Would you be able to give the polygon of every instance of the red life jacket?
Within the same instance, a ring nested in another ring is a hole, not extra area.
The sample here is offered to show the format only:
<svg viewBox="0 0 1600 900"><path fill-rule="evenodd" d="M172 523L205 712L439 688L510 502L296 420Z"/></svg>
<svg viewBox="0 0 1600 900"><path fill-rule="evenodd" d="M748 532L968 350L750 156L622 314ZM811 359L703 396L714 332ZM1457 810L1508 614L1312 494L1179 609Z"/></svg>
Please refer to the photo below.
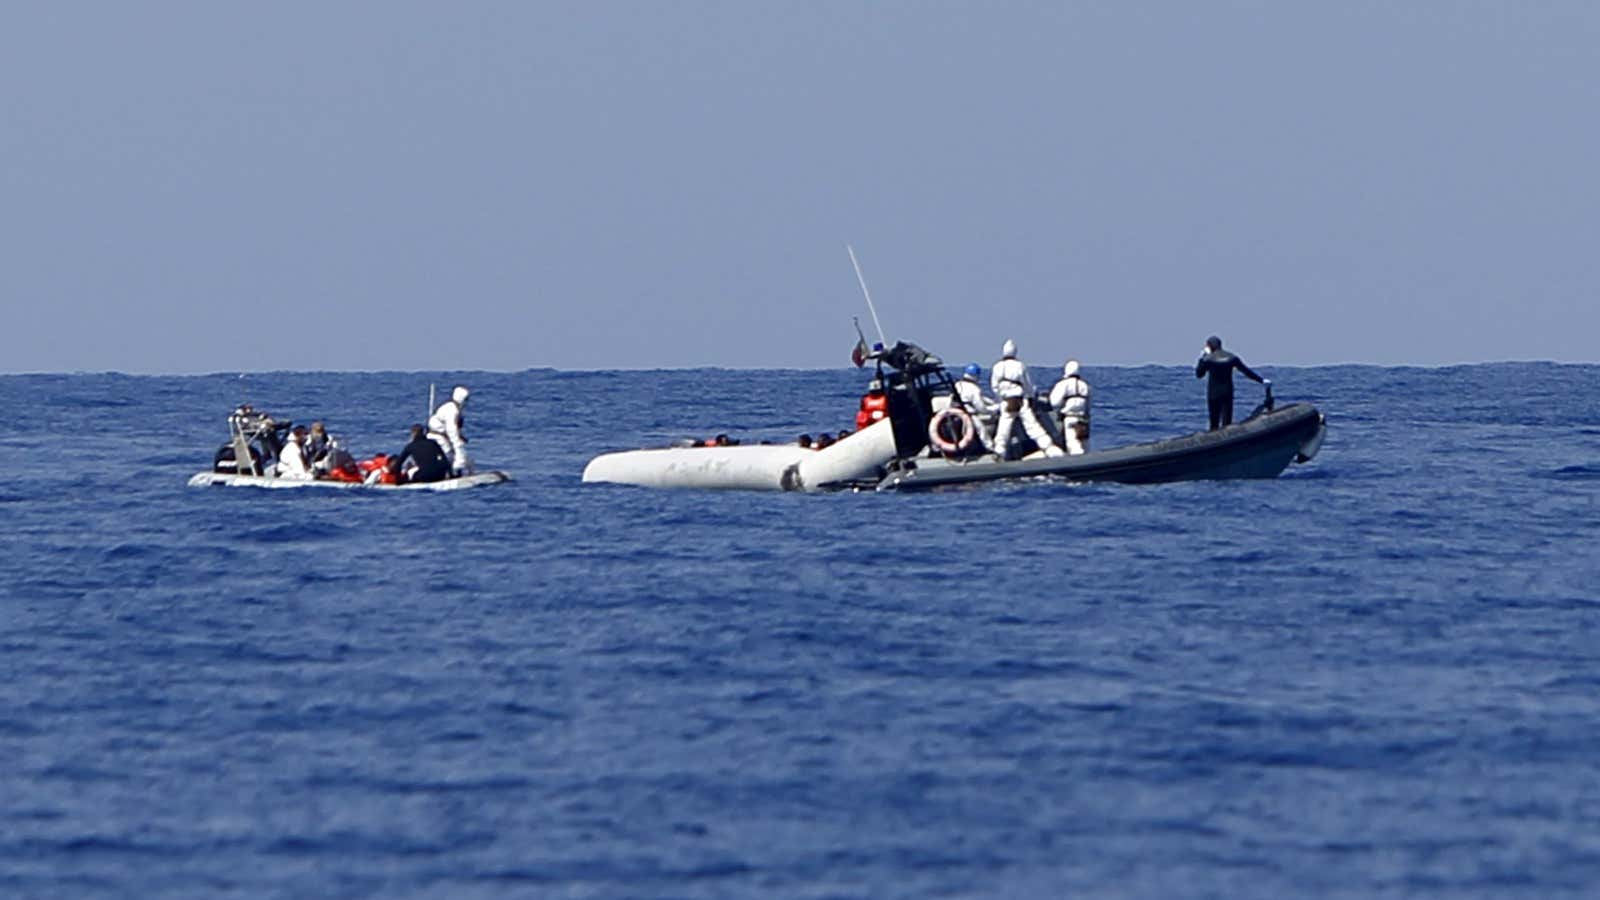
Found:
<svg viewBox="0 0 1600 900"><path fill-rule="evenodd" d="M362 473L369 474L374 471L382 471L378 483L383 484L397 484L398 480L395 473L389 470L389 456L385 454L377 454L373 458L359 462L358 467Z"/></svg>
<svg viewBox="0 0 1600 900"><path fill-rule="evenodd" d="M340 467L328 470L325 474L326 479L344 482L361 483L363 479L360 473L353 468L348 469Z"/></svg>
<svg viewBox="0 0 1600 900"><path fill-rule="evenodd" d="M872 391L861 397L860 408L856 417L856 430L859 431L886 417L888 412L888 399L886 394L879 391Z"/></svg>

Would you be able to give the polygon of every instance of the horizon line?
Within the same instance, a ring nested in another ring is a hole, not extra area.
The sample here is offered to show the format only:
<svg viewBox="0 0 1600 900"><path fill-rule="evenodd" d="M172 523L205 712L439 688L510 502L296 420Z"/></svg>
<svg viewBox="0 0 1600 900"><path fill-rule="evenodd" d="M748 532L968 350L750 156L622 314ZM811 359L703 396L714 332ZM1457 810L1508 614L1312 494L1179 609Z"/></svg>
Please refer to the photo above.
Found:
<svg viewBox="0 0 1600 900"><path fill-rule="evenodd" d="M725 365L582 367L535 366L510 369L490 368L451 368L293 369L287 368L265 369L190 371L131 371L115 369L97 369L0 371L0 377L67 376L114 375L128 377L206 377L296 374L397 374L401 375L463 373L506 374L540 371L563 373L737 371L754 372L806 372L851 371L852 366L729 366ZM1389 369L1442 369L1478 366L1521 365L1600 366L1600 360L1584 361L1547 358L1528 358L1437 363L1381 363L1357 361L1306 364L1298 363L1260 363L1255 368L1304 369L1351 367ZM1138 363L1084 363L1085 369L1188 368L1186 363L1142 362ZM1057 368L1055 364L1030 364L1028 368ZM945 362L946 367L959 369L961 364ZM872 367L863 365L857 371L868 372Z"/></svg>

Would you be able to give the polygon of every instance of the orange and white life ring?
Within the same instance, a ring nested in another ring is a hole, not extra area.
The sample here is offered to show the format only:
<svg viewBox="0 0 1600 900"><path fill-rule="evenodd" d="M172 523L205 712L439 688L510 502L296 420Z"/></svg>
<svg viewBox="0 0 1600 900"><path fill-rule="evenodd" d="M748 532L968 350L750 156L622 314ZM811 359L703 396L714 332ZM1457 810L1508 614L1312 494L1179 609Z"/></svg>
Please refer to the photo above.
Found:
<svg viewBox="0 0 1600 900"><path fill-rule="evenodd" d="M959 454L971 446L976 437L976 425L970 414L962 407L950 406L936 414L930 423L928 431L929 440L939 451L947 455ZM959 424L959 436L953 439L945 436L944 426L952 421Z"/></svg>

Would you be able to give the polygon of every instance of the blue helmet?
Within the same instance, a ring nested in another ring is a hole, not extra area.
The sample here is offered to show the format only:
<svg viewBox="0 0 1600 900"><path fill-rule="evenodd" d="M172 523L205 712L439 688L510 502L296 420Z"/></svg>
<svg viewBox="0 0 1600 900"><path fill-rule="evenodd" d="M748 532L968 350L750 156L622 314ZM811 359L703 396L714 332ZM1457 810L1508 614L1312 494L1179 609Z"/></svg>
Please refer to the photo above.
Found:
<svg viewBox="0 0 1600 900"><path fill-rule="evenodd" d="M976 377L981 374L981 368L976 362L967 364L964 371L966 375Z"/></svg>

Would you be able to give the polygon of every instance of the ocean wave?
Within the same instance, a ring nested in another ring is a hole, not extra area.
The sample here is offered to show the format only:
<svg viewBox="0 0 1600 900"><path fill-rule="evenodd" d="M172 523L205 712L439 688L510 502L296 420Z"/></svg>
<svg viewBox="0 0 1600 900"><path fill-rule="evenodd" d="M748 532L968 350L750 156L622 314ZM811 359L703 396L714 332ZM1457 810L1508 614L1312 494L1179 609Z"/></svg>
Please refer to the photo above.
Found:
<svg viewBox="0 0 1600 900"><path fill-rule="evenodd" d="M1600 465L1568 465L1548 473L1548 477L1555 480L1572 481L1584 481L1600 479Z"/></svg>

